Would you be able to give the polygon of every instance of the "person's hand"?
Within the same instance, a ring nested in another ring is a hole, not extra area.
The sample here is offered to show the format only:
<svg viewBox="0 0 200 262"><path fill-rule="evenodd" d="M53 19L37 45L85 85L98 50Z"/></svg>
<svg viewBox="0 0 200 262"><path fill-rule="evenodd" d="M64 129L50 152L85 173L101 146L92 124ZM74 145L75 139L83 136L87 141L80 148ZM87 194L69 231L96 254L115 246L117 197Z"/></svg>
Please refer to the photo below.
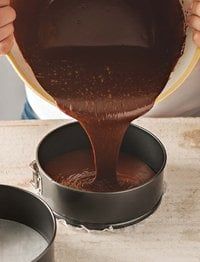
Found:
<svg viewBox="0 0 200 262"><path fill-rule="evenodd" d="M16 14L14 9L9 6L10 2L10 0L0 0L0 55L3 55L8 53L11 49L13 45L14 37L14 28L13 23L16 17Z"/></svg>
<svg viewBox="0 0 200 262"><path fill-rule="evenodd" d="M193 35L194 40L198 47L200 47L200 0L199 1L197 0L193 0L192 2L191 9L190 7L191 14L188 19L188 23L190 27L191 26L194 30L194 37Z"/></svg>

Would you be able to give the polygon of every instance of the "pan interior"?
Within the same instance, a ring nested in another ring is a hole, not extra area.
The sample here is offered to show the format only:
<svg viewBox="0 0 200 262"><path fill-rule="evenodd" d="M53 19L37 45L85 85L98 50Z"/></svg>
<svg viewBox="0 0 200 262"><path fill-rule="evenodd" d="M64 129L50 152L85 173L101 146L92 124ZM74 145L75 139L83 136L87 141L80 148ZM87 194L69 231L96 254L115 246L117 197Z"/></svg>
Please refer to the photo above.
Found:
<svg viewBox="0 0 200 262"><path fill-rule="evenodd" d="M68 125L64 126L56 130L45 137L41 143L38 148L38 159L39 163L45 173L47 163L52 160L55 164L55 159L58 159L58 157L71 152L91 149L91 145L85 132L78 123ZM160 142L148 132L135 126L130 126L124 138L121 149L121 153L124 153L133 156L133 162L135 157L141 160L148 166L157 174L160 172L164 165L166 160L166 157L164 148ZM46 175L50 176L49 172L46 170Z"/></svg>
<svg viewBox="0 0 200 262"><path fill-rule="evenodd" d="M35 230L23 224L8 220L0 219L0 246L1 262L13 262L33 261L37 257L47 248L48 244L46 240Z"/></svg>

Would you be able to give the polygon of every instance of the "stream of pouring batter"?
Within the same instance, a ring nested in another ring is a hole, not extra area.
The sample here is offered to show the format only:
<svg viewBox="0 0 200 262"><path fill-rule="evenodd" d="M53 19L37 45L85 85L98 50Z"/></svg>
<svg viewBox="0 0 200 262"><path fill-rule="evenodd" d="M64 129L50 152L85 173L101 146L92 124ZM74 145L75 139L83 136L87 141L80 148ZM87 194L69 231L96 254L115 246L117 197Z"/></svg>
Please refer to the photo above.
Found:
<svg viewBox="0 0 200 262"><path fill-rule="evenodd" d="M116 169L121 143L125 133L131 121L144 114L151 109L154 104L156 97L160 94L168 80L171 72L181 54L185 36L184 31L183 14L178 0L136 0L132 1L128 0L96 0L74 1L57 0L52 3L37 1L33 4L38 4L37 11L34 12L35 22L32 33L28 41L19 33L25 18L16 22L16 36L24 55L31 66L37 78L43 87L54 97L62 111L78 120L86 131L90 139L93 150L96 173L92 185L79 185L80 189L100 191L114 191L121 190L117 178ZM28 23L30 19L26 14ZM131 177L129 185L131 188ZM30 17L34 13L30 12Z"/></svg>

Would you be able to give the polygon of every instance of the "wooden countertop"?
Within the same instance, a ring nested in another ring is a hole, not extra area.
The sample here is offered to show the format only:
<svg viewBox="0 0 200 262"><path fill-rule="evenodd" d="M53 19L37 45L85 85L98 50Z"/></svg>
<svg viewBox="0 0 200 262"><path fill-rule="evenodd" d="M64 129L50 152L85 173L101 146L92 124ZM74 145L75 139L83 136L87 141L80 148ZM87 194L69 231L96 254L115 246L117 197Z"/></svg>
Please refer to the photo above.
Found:
<svg viewBox="0 0 200 262"><path fill-rule="evenodd" d="M154 215L148 218L139 224L131 227L110 232L89 232L66 226L58 221L58 229L55 246L56 262L63 262L67 261L72 262L141 262L145 261L190 262L200 262L200 118L174 119L147 119L136 121L136 123L146 128L158 136L165 145L168 152L168 163L165 174L166 188L166 192L163 198L161 205ZM37 145L41 138L51 130L67 122L60 121L34 121L24 122L21 121L17 122L0 122L0 183L12 185L33 191L30 182L32 175L29 165L35 157L35 152Z"/></svg>

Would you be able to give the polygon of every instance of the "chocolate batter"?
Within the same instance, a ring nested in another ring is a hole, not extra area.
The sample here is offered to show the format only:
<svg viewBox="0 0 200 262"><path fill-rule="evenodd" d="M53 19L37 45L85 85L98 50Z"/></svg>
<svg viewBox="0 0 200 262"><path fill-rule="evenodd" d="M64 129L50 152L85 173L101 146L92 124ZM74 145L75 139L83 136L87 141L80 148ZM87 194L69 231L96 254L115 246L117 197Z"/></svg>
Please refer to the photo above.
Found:
<svg viewBox="0 0 200 262"><path fill-rule="evenodd" d="M92 183L96 176L94 163L92 151L84 149L86 150L73 151L57 157L50 161L45 164L44 168L47 173L56 181L61 184L65 186L70 186L77 189L82 189L86 190L99 192L100 191L111 192L117 190L116 185L114 186L108 182L107 184L107 179L99 181L99 183L95 185ZM150 180L155 174L153 170L141 160L133 156L124 153L120 153L119 160L117 166L117 172L118 190L125 190L142 185Z"/></svg>
<svg viewBox="0 0 200 262"><path fill-rule="evenodd" d="M17 41L24 55L42 86L54 97L59 107L67 114L77 119L86 131L90 139L93 151L96 174L85 179L84 173L76 178L80 180L77 184L80 189L105 191L108 185L113 191L118 190L121 184L117 178L116 169L121 142L125 132L131 121L144 114L152 108L156 98L162 91L176 63L182 52L185 37L184 28L184 18L179 0L67 0L56 0L52 1L32 0L27 4L25 0L17 0L12 3L17 8L18 17L16 24L16 35ZM74 187L74 178L66 177L66 181L61 182ZM132 188L136 185L133 179ZM128 182L127 189L132 186Z"/></svg>

